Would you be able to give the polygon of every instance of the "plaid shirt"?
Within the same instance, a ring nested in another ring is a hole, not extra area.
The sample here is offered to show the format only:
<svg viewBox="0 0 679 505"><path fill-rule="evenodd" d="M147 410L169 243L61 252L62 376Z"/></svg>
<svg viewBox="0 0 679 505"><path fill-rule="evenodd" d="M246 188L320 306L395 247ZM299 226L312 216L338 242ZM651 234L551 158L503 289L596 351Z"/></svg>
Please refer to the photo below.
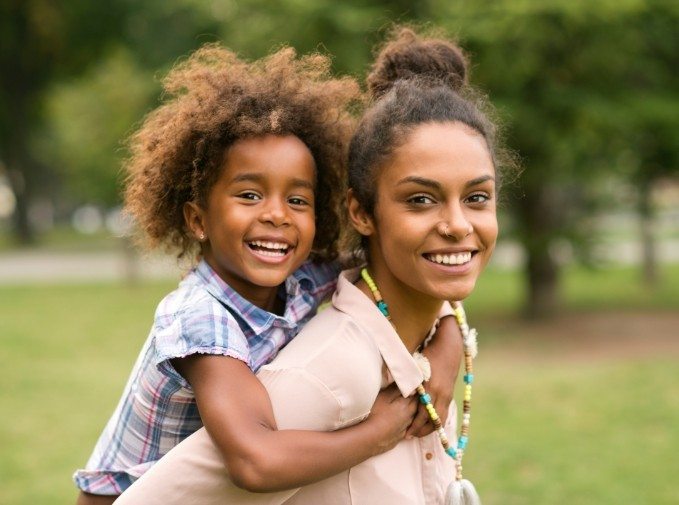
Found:
<svg viewBox="0 0 679 505"><path fill-rule="evenodd" d="M284 286L286 305L283 317L267 312L247 301L226 284L203 260L180 284L178 288L163 299L157 308L152 329L135 364L121 399L98 441L85 469L74 472L74 481L81 490L98 495L119 495L174 446L202 426L193 392L189 384L171 365L170 360L198 353L230 356L243 361L255 372L275 357L278 351L292 339L315 313L319 305L335 288L339 267L335 264L321 265L308 262L287 278Z"/></svg>

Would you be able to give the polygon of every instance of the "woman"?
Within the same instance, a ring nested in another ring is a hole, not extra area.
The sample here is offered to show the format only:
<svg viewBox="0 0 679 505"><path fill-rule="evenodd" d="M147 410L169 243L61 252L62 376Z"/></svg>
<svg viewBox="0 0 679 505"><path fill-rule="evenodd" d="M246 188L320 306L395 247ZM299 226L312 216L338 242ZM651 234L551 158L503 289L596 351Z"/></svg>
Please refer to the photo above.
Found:
<svg viewBox="0 0 679 505"><path fill-rule="evenodd" d="M473 101L462 96L466 88L466 61L454 43L440 39L424 39L404 28L381 51L367 81L375 101L362 120L350 146L348 208L351 225L359 237L366 268L345 271L340 278L331 307L316 316L274 362L262 368L258 375L270 395L279 429L334 430L364 420L379 390L394 382L403 396L411 396L426 377L426 366L420 367L412 354L421 348L451 300L461 300L469 295L493 251L497 235L496 204L499 165L493 126ZM124 494L117 503L171 504L254 503L324 504L375 503L421 504L441 503L456 464L442 447L439 433L400 442L395 448L328 479L298 489L268 494L252 494L236 488L230 481L218 454L205 430L201 430L174 449ZM445 427L445 436L454 440L453 415Z"/></svg>

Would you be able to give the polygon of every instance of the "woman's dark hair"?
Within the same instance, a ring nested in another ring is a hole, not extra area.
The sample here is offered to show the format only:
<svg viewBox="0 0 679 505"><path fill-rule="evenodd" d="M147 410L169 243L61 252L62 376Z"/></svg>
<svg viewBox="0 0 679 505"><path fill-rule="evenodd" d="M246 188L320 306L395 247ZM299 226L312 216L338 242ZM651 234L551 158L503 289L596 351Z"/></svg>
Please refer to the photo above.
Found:
<svg viewBox="0 0 679 505"><path fill-rule="evenodd" d="M239 139L268 134L297 136L311 150L316 166L316 232L312 256L316 259L331 259L336 256L340 222L340 207L346 162L346 147L355 124L350 110L361 98L360 89L353 79L331 77L329 57L317 54L298 58L292 48L283 48L268 57L252 62L243 61L226 48L212 43L200 49L174 68L164 80L165 100L158 108L148 115L140 128L129 138L130 156L125 165L127 176L124 207L134 217L148 247L165 246L178 252L179 258L198 247L197 240L188 232L183 215L184 203L192 201L204 206L209 192L221 173L226 150Z"/></svg>
<svg viewBox="0 0 679 505"><path fill-rule="evenodd" d="M461 49L454 43L444 38L424 38L409 28L397 28L379 52L368 76L367 81L372 103L362 119L350 143L349 158L349 185L364 210L372 214L375 206L377 172L397 147L405 141L409 132L420 124L436 122L461 122L484 137L499 180L504 164L505 152L497 147L495 125L484 111L487 107L483 100L474 96L474 92L467 83L467 61Z"/></svg>

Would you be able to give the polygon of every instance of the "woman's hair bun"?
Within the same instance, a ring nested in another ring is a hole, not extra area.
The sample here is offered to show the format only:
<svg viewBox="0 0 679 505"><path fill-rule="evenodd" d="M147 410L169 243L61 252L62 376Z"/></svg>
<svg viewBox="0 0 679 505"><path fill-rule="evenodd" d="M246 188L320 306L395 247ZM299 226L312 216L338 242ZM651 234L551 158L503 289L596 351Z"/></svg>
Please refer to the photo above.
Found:
<svg viewBox="0 0 679 505"><path fill-rule="evenodd" d="M443 38L430 38L420 37L413 29L401 27L394 30L393 35L380 50L372 67L367 79L368 88L373 98L378 98L388 92L398 80L405 79L420 78L446 84L456 91L460 89L466 82L467 70L467 61L461 49L454 43Z"/></svg>

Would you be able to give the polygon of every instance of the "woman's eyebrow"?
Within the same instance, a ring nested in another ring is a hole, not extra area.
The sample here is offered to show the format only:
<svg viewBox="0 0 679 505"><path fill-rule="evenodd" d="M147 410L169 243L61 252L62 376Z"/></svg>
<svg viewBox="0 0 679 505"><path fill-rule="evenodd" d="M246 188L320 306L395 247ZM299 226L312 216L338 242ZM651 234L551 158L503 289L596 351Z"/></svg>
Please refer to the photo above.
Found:
<svg viewBox="0 0 679 505"><path fill-rule="evenodd" d="M408 176L398 181L397 185L400 185L410 183L414 183L434 189L441 190L443 186L437 181L421 177L415 176Z"/></svg>
<svg viewBox="0 0 679 505"><path fill-rule="evenodd" d="M471 180L466 183L465 186L467 188L478 185L482 183L490 180L494 181L496 179L491 175L485 175Z"/></svg>
<svg viewBox="0 0 679 505"><path fill-rule="evenodd" d="M400 185L410 183L414 183L435 189L440 190L442 189L442 185L437 181L421 177L415 176L409 176L398 181L397 185ZM464 184L466 188L478 185L489 180L496 180L492 175L485 175L471 180Z"/></svg>

